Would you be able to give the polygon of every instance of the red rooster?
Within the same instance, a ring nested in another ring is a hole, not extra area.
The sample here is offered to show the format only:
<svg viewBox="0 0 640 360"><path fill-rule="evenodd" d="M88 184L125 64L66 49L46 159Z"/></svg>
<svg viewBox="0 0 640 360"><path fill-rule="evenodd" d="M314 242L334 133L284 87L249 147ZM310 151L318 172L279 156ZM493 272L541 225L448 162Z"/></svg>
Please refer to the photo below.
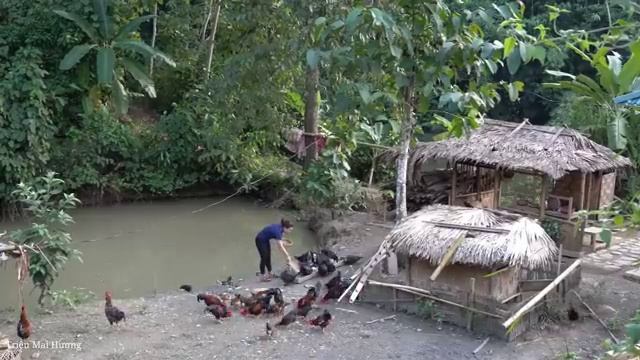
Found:
<svg viewBox="0 0 640 360"><path fill-rule="evenodd" d="M21 339L25 340L29 338L31 334L31 330L32 330L30 321L28 320L25 305L22 305L21 309L20 318L20 319L17 325L17 334Z"/></svg>
<svg viewBox="0 0 640 360"><path fill-rule="evenodd" d="M108 290L105 294L105 314L110 325L117 324L124 319L126 321L125 313L116 307L112 305L112 293Z"/></svg>
<svg viewBox="0 0 640 360"><path fill-rule="evenodd" d="M232 316L232 313L230 309L223 305L218 305L214 304L206 307L205 312L209 312L217 319L215 320L219 320L222 318L227 318Z"/></svg>
<svg viewBox="0 0 640 360"><path fill-rule="evenodd" d="M214 294L208 294L202 293L197 295L197 301L200 302L204 300L206 306L217 305L221 306L225 306L224 301L218 296Z"/></svg>
<svg viewBox="0 0 640 360"><path fill-rule="evenodd" d="M324 329L329 325L332 318L332 316L327 309L323 313L314 319L309 321L309 324L313 326L320 327L324 333Z"/></svg>

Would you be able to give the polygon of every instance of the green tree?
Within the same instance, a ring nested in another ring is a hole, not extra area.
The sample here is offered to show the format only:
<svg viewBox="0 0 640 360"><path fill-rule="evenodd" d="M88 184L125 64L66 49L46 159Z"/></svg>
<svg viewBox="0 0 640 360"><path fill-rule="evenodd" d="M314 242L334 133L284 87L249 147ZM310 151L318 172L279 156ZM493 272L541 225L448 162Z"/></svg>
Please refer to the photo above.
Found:
<svg viewBox="0 0 640 360"><path fill-rule="evenodd" d="M63 228L74 221L67 211L78 205L79 201L73 194L63 193L63 181L55 177L55 173L49 173L45 176L37 178L28 183L20 183L13 194L17 200L25 209L31 217L32 223L30 227L12 231L9 236L15 243L24 245L30 250L29 271L34 285L40 289L39 303L42 304L52 285L67 261L71 258L81 260L79 251L71 247L71 235Z"/></svg>
<svg viewBox="0 0 640 360"><path fill-rule="evenodd" d="M609 147L615 150L624 150L627 146L627 130L629 118L634 112L625 107L614 104L613 98L636 89L640 84L635 81L640 74L640 41L636 41L629 46L630 56L624 61L619 53L606 46L594 48L591 52L588 50L584 51L570 44L569 46L595 69L596 73L595 80L591 77L583 74L575 75L557 71L546 71L552 75L568 79L552 83L545 83L546 87L571 91L579 96L580 102L596 105L598 110L603 113L593 115L606 118L606 129Z"/></svg>
<svg viewBox="0 0 640 360"><path fill-rule="evenodd" d="M380 101L383 105L381 114L391 118L400 118L400 149L397 162L396 201L396 220L406 216L406 184L408 153L418 122L438 123L454 136L462 136L467 129L477 127L486 111L494 106L500 95L498 90L503 89L514 102L525 85L519 82L511 83L492 82L490 78L504 62L512 70L533 59L544 60L545 48L534 44L536 39L528 35L522 26L522 16L524 9L511 5L495 6L495 10L503 19L502 32L505 40L486 41L479 21L489 17L483 9L463 14L453 11L442 2L430 3L407 1L399 1L382 7L354 7L344 18L329 24L342 31L353 62L358 65L360 76L356 85L360 99L365 105Z"/></svg>
<svg viewBox="0 0 640 360"><path fill-rule="evenodd" d="M153 15L142 16L130 21L115 32L113 21L108 13L109 4L108 0L94 0L94 9L99 25L98 32L89 22L78 15L61 10L53 10L56 14L75 23L87 36L90 42L74 46L60 62L60 70L68 70L74 67L91 51L96 52L96 60L95 64L97 84L89 89L89 97L85 101L85 109L92 108L89 101L97 102L103 98L102 89L110 89L112 104L118 113L125 114L128 108L129 91L125 87L124 75L125 71L131 75L151 98L155 98L156 94L154 82L148 75L145 66L141 64L131 55L136 54L149 58L158 58L171 66L175 66L174 61L162 52L131 36L136 32L141 24L151 19ZM87 83L86 79L80 81Z"/></svg>

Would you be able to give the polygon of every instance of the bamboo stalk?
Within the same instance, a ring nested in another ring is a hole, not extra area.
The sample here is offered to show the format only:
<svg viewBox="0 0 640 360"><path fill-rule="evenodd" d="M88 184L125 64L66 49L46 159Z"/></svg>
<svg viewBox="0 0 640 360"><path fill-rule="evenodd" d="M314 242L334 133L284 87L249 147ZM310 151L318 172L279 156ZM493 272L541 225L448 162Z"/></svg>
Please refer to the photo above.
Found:
<svg viewBox="0 0 640 360"><path fill-rule="evenodd" d="M507 320L501 325L506 328L507 328L522 316L525 314L548 293L553 289L565 278L570 274L583 262L579 259L572 264L559 276L542 290Z"/></svg>
<svg viewBox="0 0 640 360"><path fill-rule="evenodd" d="M373 280L368 280L367 283L374 285L383 287L387 287L395 289L405 289L423 293L429 295L431 294L431 292L427 290L407 285L388 283L375 281Z"/></svg>
<svg viewBox="0 0 640 360"><path fill-rule="evenodd" d="M619 341L604 322L597 315L588 304L583 301L581 297L575 290L571 290L571 291L576 297L594 317L605 329L608 333L614 342L618 345Z"/></svg>
<svg viewBox="0 0 640 360"><path fill-rule="evenodd" d="M426 220L423 220L424 223L428 223L438 227L466 230L495 233L503 234L507 234L511 231L505 229L489 228L472 226L455 224L439 222L435 222Z"/></svg>
<svg viewBox="0 0 640 360"><path fill-rule="evenodd" d="M585 191L586 187L587 178L586 173L582 172L581 174L580 191L580 195L579 199L578 208L580 210L584 210L585 200L585 198L587 195Z"/></svg>
<svg viewBox="0 0 640 360"><path fill-rule="evenodd" d="M369 284L374 285L390 287L395 287L399 290L436 301L471 311L475 313L499 319L503 319L502 316L466 306L449 300L442 299L430 294L428 291L422 289L416 288L411 289L412 287L408 286L386 283L382 283L375 281L368 281Z"/></svg>
<svg viewBox="0 0 640 360"><path fill-rule="evenodd" d="M487 344L490 339L491 338L487 337L472 353L475 355L476 354L480 351L481 351L483 347Z"/></svg>
<svg viewBox="0 0 640 360"><path fill-rule="evenodd" d="M466 232L459 237L454 242L449 248L443 257L439 264L430 277L431 282L436 280L436 279L447 264L448 264L455 253L464 240L466 235Z"/></svg>

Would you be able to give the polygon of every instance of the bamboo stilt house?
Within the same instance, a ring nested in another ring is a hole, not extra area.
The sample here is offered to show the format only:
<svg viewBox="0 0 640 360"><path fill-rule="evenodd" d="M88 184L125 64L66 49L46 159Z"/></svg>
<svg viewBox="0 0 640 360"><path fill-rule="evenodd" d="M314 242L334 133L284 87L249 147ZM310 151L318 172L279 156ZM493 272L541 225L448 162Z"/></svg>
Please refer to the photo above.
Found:
<svg viewBox="0 0 640 360"><path fill-rule="evenodd" d="M559 234L552 237L562 245L566 255L578 257L582 250L582 239L577 226L577 213L581 210L595 210L603 208L612 202L616 181L616 171L631 166L630 160L590 140L578 132L565 127L533 126L526 120L519 124L495 120L486 120L483 125L465 137L432 142L420 143L410 151L409 170L409 186L421 179L423 166L435 160L448 161L447 168L443 170L451 184L448 191L448 204L501 209L556 223L559 228ZM395 159L397 153L393 152L386 155L386 159Z"/></svg>

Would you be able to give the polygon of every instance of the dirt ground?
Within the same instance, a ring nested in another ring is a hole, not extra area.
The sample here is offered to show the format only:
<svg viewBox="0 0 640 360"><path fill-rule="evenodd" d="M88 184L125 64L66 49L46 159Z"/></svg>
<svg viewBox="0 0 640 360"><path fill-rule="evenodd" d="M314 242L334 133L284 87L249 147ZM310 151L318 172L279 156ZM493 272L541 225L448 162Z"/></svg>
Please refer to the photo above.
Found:
<svg viewBox="0 0 640 360"><path fill-rule="evenodd" d="M563 319L547 324L544 329L530 331L513 343L492 338L481 351L474 355L473 351L486 338L460 328L398 313L395 319L371 323L367 322L393 315L372 305L357 304L351 305L331 303L316 310L309 316L315 316L327 307L336 319L324 334L300 321L276 332L270 339L265 336L265 323L276 319L243 317L238 314L218 324L211 315L203 313L204 305L197 303L194 295L175 290L159 296L122 300L115 294L114 304L127 312L127 322L121 327L110 327L105 319L102 300L83 305L75 311L59 310L52 313L31 314L35 332L27 344L50 347L24 350L23 359L29 358L70 360L119 359L412 359L560 359L568 352L573 352L581 359L595 359L603 353L601 343L608 336L596 321L586 316L574 322ZM624 321L639 307L640 285L623 279L621 274L602 274L586 269L583 273L582 295L585 300L596 309L617 332L621 331ZM386 229L369 225L365 215L356 214L322 227L321 237L340 253L370 256L384 237ZM15 313L0 313L0 333L15 336ZM287 301L299 298L307 291L303 284L283 287ZM265 287L262 283L246 281L241 288ZM64 343L80 349L57 349ZM223 291L228 289L213 287L206 290ZM271 286L281 285L280 280L274 280ZM355 270L342 268L347 273Z"/></svg>

